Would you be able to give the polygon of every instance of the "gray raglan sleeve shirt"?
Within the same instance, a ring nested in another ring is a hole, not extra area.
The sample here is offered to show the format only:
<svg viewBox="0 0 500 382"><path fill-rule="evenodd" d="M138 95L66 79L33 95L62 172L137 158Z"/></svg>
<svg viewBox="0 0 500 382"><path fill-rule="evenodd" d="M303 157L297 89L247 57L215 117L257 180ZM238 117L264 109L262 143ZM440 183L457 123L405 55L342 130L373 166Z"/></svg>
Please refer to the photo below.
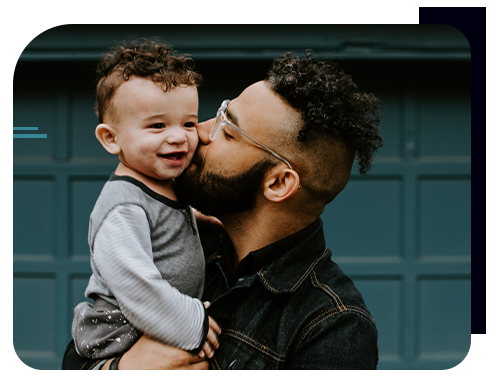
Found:
<svg viewBox="0 0 500 382"><path fill-rule="evenodd" d="M99 298L117 307L135 328L164 343L187 350L197 349L203 342L207 327L206 313L201 300L204 283L204 256L191 207L157 194L138 181L127 177L119 177L113 174L102 190L91 215L89 227L89 241L92 273L85 294L89 298ZM75 325L83 318L75 316Z"/></svg>
<svg viewBox="0 0 500 382"><path fill-rule="evenodd" d="M204 308L201 301L181 293L163 278L153 261L152 246L147 218L144 210L135 204L116 206L108 215L99 228L94 241L93 258L96 268L117 301L122 312L137 329L162 342L188 350L196 349L202 340L203 332Z"/></svg>

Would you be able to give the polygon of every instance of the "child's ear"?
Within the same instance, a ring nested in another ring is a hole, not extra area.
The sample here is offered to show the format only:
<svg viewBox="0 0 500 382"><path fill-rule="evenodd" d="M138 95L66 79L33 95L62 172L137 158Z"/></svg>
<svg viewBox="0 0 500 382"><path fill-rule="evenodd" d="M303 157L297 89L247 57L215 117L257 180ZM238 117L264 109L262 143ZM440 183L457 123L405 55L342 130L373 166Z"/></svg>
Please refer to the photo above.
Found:
<svg viewBox="0 0 500 382"><path fill-rule="evenodd" d="M114 154L118 154L121 152L121 148L118 143L116 139L116 134L113 128L105 123L102 123L97 126L95 130L95 134L97 138L102 145L109 153Z"/></svg>

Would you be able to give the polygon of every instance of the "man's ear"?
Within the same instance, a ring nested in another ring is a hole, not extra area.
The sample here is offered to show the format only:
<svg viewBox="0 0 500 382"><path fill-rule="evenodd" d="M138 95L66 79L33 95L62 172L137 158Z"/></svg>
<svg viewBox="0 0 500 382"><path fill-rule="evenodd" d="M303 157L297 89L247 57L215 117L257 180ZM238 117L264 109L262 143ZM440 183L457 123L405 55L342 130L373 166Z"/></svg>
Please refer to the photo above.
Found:
<svg viewBox="0 0 500 382"><path fill-rule="evenodd" d="M269 200L275 202L280 202L289 198L294 195L301 186L299 176L296 171L280 166L278 166L269 171L265 178L263 194Z"/></svg>
<svg viewBox="0 0 500 382"><path fill-rule="evenodd" d="M95 130L95 134L97 138L102 145L109 153L114 154L118 154L121 152L121 148L118 143L116 138L116 134L113 128L105 123L102 123L97 126Z"/></svg>

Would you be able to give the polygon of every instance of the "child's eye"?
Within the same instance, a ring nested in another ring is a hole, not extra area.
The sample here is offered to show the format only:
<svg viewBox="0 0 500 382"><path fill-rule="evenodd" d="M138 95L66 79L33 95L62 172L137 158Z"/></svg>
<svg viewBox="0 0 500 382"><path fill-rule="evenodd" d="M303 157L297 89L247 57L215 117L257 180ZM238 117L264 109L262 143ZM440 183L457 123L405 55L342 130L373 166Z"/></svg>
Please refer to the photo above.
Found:
<svg viewBox="0 0 500 382"><path fill-rule="evenodd" d="M184 127L191 128L196 127L197 125L196 123L192 122L188 122L184 124Z"/></svg>
<svg viewBox="0 0 500 382"><path fill-rule="evenodd" d="M154 129L161 129L165 127L166 126L162 123L157 123L150 126L150 127Z"/></svg>

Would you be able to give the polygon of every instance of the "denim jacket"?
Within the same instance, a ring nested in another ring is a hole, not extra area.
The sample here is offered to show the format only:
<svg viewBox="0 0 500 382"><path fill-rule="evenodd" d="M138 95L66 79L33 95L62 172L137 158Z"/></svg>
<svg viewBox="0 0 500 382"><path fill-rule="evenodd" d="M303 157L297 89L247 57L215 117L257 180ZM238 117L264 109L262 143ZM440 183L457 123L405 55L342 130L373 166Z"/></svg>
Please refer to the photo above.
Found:
<svg viewBox="0 0 500 382"><path fill-rule="evenodd" d="M331 259L331 252L326 248L322 222L312 234L259 270L239 278L234 284L230 284L223 254L220 247L207 256L204 299L211 302L208 312L220 325L222 332L219 337L220 345L210 363L212 369L375 369L378 361L377 334L375 323L366 307L361 295L352 282Z"/></svg>
<svg viewBox="0 0 500 382"><path fill-rule="evenodd" d="M212 301L207 313L221 325L222 332L219 338L220 345L210 363L211 369L375 369L378 361L377 332L374 321L367 309L361 295L352 282L331 259L331 252L326 247L321 220L314 230L285 252L270 256L274 259L254 272L247 273L233 283L230 282L219 236L199 230L206 256L206 283L203 301ZM63 369L88 369L96 365L96 361L83 358L77 354L72 340L68 345L63 362ZM278 252L280 247L273 246Z"/></svg>

